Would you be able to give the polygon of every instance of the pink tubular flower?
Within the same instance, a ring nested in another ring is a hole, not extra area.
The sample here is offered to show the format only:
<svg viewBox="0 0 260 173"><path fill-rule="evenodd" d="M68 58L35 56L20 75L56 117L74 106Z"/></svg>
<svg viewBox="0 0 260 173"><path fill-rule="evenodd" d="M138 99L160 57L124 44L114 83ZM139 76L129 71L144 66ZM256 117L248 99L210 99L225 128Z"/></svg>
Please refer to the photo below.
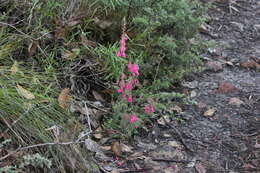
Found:
<svg viewBox="0 0 260 173"><path fill-rule="evenodd" d="M133 102L133 99L131 95L129 96L128 96L127 100L130 104L131 103Z"/></svg>
<svg viewBox="0 0 260 173"><path fill-rule="evenodd" d="M155 110L154 106L150 104L151 112L155 112Z"/></svg>
<svg viewBox="0 0 260 173"><path fill-rule="evenodd" d="M131 91L133 88L133 84L131 80L130 82L128 82L125 86L125 90Z"/></svg>
<svg viewBox="0 0 260 173"><path fill-rule="evenodd" d="M134 76L139 76L139 71L138 73L139 68L138 64L133 64L129 61L128 65L128 69L133 75Z"/></svg>
<svg viewBox="0 0 260 173"><path fill-rule="evenodd" d="M126 41L129 39L127 37L123 36L120 42L120 49L117 53L117 56L122 57L126 57L126 52L125 54L126 46Z"/></svg>
<svg viewBox="0 0 260 173"><path fill-rule="evenodd" d="M123 88L121 88L116 91L119 93L123 93L124 92Z"/></svg>
<svg viewBox="0 0 260 173"><path fill-rule="evenodd" d="M151 103L150 105L146 105L145 107L145 111L147 114L151 114L151 113L155 112L155 109L153 105Z"/></svg>
<svg viewBox="0 0 260 173"><path fill-rule="evenodd" d="M134 124L132 123L134 123L139 119L137 117L134 113L132 116L131 114L130 123Z"/></svg>
<svg viewBox="0 0 260 173"><path fill-rule="evenodd" d="M145 112L148 114L152 113L150 112L150 108L147 104L145 107Z"/></svg>

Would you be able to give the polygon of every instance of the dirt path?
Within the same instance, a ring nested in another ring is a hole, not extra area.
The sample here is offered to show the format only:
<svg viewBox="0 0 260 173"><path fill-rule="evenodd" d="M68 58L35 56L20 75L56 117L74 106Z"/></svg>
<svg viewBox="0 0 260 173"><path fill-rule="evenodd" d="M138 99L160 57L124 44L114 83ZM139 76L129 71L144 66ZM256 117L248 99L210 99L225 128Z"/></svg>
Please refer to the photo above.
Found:
<svg viewBox="0 0 260 173"><path fill-rule="evenodd" d="M197 104L193 106L189 105L179 115L186 120L185 123L179 123L172 121L164 126L154 125L154 131L145 138L136 138L136 149L141 154L127 164L136 168L140 167L143 172L149 173L153 172L160 173L208 173L225 172L229 173L252 172L260 172L260 71L260 2L256 0L247 0L243 1L238 1L233 5L230 12L227 3L218 3L216 8L209 11L210 20L209 24L210 28L210 34L204 35L206 39L213 40L217 43L217 47L209 51L204 57L207 70L199 74L195 74L192 80L184 82L183 88L187 93L192 94L192 98Z"/></svg>

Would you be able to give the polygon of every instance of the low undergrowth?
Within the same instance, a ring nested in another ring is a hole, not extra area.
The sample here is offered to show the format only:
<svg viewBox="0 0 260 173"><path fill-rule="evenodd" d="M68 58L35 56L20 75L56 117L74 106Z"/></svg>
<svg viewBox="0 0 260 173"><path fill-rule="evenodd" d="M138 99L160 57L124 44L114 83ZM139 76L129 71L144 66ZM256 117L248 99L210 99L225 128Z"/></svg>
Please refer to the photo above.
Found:
<svg viewBox="0 0 260 173"><path fill-rule="evenodd" d="M102 119L104 129L115 129L130 137L147 122L152 123L155 119L168 113L173 114L169 109L175 104L174 100L182 100L184 96L180 94L171 92L163 92L170 88L174 82L178 82L184 76L197 69L200 63L199 55L208 45L198 38L198 28L205 20L202 16L206 9L198 1L178 0L150 0L146 1L132 0L92 0L88 1L78 0L55 0L41 1L37 0L23 1L8 0L0 3L0 116L1 142L12 141L6 145L0 147L0 165L11 171L30 169L40 172L51 169L60 172L78 170L95 170L97 166L88 159L88 152L79 144L64 146L57 145L40 147L36 147L29 151L30 157L25 157L24 151L18 149L22 147L42 143L49 143L75 141L87 127L80 119L76 113L71 113L71 107L62 106L57 99L62 88L69 88L73 96L70 95L71 100L98 101L110 108L110 115ZM17 150L16 157L7 162L5 157L13 150ZM32 165L32 160L38 160L42 160L41 164ZM82 166L81 162L90 162L91 166ZM38 152L42 155L33 155Z"/></svg>

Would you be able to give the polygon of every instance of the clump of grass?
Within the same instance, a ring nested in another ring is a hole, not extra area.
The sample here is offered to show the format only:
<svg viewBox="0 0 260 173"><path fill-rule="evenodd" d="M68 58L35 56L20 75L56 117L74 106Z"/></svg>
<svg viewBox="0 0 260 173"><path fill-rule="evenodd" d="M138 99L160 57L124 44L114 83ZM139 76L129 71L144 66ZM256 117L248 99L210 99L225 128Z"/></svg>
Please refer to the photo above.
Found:
<svg viewBox="0 0 260 173"><path fill-rule="evenodd" d="M40 143L64 142L76 140L80 132L84 130L83 126L72 113L60 107L57 100L60 90L65 86L60 86L59 77L63 74L60 67L68 63L57 58L61 51L66 46L60 45L56 45L57 41L53 37L51 33L57 29L54 23L55 17L64 18L71 13L65 4L70 4L70 1L56 1L52 0L45 4L40 1L26 1L15 4L10 0L0 5L0 9L4 12L1 16L0 31L0 121L1 141L11 139L11 143L7 149L11 150ZM53 161L52 170L57 170L57 172L79 170L94 170L95 165L91 161L87 151L78 144L71 146L61 146L57 145L40 147L36 147L29 149L29 153L38 152ZM18 86L20 86L34 97L29 99L19 92ZM42 172L44 168L38 169L36 165L29 164L24 170L34 168L34 172ZM10 170L14 172L19 168L14 166L18 162L20 155L16 159L10 166ZM71 158L77 160L77 163L72 166ZM44 171L49 173L50 168L45 167ZM29 46L35 46L32 53ZM51 128L56 128L59 132L52 130L47 130Z"/></svg>

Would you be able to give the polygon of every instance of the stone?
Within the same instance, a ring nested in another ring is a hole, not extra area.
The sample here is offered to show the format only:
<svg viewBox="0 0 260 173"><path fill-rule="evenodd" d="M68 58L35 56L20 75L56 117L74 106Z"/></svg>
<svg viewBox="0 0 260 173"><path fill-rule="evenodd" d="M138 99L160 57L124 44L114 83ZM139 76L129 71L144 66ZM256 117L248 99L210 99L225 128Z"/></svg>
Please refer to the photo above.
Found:
<svg viewBox="0 0 260 173"><path fill-rule="evenodd" d="M214 72L222 71L223 70L222 63L221 63L217 61L210 61L206 63L206 69Z"/></svg>

